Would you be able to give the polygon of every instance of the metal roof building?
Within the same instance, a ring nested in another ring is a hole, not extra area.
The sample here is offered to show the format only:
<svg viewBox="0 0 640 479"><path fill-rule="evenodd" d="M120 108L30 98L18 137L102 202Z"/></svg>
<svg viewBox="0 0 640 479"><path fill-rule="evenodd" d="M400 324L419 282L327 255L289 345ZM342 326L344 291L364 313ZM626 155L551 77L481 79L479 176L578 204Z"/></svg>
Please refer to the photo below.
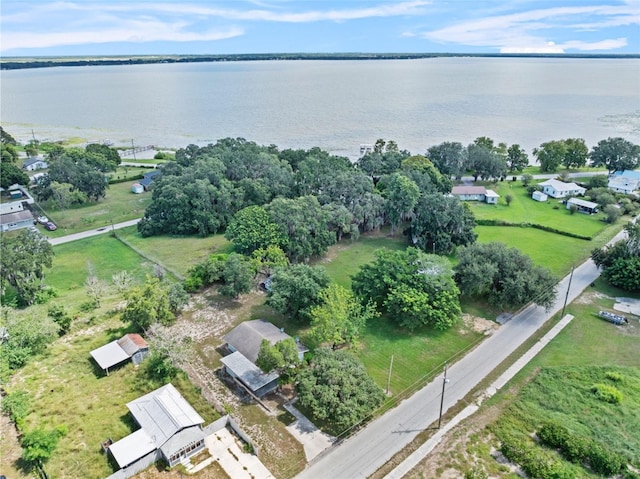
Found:
<svg viewBox="0 0 640 479"><path fill-rule="evenodd" d="M109 369L129 359L135 364L139 364L149 352L149 347L145 340L138 334L131 333L124 336L118 340L113 341L90 352L90 354L98 364L108 375Z"/></svg>
<svg viewBox="0 0 640 479"><path fill-rule="evenodd" d="M263 371L250 361L240 352L236 351L220 360L224 365L226 370L231 376L239 381L255 395L259 398L276 389L279 376L277 372L264 373Z"/></svg>
<svg viewBox="0 0 640 479"><path fill-rule="evenodd" d="M156 450L160 451L163 458L172 466L204 449L204 433L202 429L203 419L184 398L172 384L168 384L126 404L128 408L141 429L120 440L109 446L109 450L120 467L126 467Z"/></svg>

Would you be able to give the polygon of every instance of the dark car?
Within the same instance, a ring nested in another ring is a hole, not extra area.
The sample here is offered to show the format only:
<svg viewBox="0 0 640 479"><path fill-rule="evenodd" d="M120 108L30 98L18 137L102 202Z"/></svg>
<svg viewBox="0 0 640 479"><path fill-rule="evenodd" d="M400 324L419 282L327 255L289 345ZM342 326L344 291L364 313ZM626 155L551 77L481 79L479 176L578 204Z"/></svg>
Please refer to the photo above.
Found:
<svg viewBox="0 0 640 479"><path fill-rule="evenodd" d="M53 231L57 229L57 226L52 222L48 222L43 226L49 231Z"/></svg>

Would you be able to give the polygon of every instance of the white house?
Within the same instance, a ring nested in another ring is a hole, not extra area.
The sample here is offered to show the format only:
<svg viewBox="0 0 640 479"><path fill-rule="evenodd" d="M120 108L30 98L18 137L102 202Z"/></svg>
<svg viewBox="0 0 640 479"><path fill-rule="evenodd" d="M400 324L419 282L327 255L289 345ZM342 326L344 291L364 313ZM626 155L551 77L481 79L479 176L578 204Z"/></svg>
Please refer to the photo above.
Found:
<svg viewBox="0 0 640 479"><path fill-rule="evenodd" d="M31 171L48 168L48 163L44 159L36 157L31 157L23 162L22 168L28 171Z"/></svg>
<svg viewBox="0 0 640 479"><path fill-rule="evenodd" d="M488 190L482 186L473 186L459 185L453 187L451 193L453 196L457 196L461 201L479 201L491 204L497 204L499 195L492 190Z"/></svg>
<svg viewBox="0 0 640 479"><path fill-rule="evenodd" d="M533 192L532 197L533 200L541 202L546 202L548 199L548 195L540 191L537 190Z"/></svg>
<svg viewBox="0 0 640 479"><path fill-rule="evenodd" d="M539 184L543 189L542 192L554 198L563 198L573 196L580 196L585 195L586 189L577 185L576 183L566 183L555 179L551 179Z"/></svg>
<svg viewBox="0 0 640 479"><path fill-rule="evenodd" d="M129 410L140 429L112 444L107 448L121 469L148 457L149 463L163 458L171 467L196 454L205 448L204 439L205 435L201 425L205 422L201 417L172 384L170 383L126 404Z"/></svg>
<svg viewBox="0 0 640 479"><path fill-rule="evenodd" d="M626 171L617 171L611 176L608 182L608 188L614 191L629 194L640 188L640 171L624 170Z"/></svg>

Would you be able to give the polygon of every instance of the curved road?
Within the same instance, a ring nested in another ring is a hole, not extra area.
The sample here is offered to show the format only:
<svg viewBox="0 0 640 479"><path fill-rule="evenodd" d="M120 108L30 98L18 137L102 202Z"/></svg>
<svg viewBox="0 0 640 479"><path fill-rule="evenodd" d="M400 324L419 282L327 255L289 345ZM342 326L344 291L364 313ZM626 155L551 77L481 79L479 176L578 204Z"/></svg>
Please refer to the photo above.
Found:
<svg viewBox="0 0 640 479"><path fill-rule="evenodd" d="M367 478L410 442L422 431L438 420L443 379L439 377L419 391L342 443L328 450L298 475L297 479L342 479ZM467 355L448 369L448 377L443 410L446 411L462 399L478 384L531 336L553 315L562 309L569 284L569 275L558 284L556 303L549 311L535 305L529 306L514 317ZM572 301L600 275L593 261L589 260L574 270L567 301ZM613 241L621 239L625 232L620 232Z"/></svg>

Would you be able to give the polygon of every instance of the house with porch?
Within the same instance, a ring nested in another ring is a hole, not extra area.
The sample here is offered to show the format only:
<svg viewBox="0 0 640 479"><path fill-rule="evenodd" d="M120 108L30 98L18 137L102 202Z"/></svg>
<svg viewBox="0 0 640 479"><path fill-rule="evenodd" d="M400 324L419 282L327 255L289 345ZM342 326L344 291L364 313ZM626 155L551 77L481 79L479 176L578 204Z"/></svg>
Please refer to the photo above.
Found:
<svg viewBox="0 0 640 479"><path fill-rule="evenodd" d="M49 167L48 163L42 158L38 157L31 157L26 160L22 163L22 168L27 171L33 171L41 169L45 169Z"/></svg>
<svg viewBox="0 0 640 479"><path fill-rule="evenodd" d="M563 198L575 196L583 196L587 192L585 188L581 187L574 182L568 183L554 179L550 179L539 184L545 194L553 198Z"/></svg>
<svg viewBox="0 0 640 479"><path fill-rule="evenodd" d="M122 470L139 461L144 460L150 464L161 459L165 460L170 467L187 462L189 458L197 454L205 448L205 433L202 427L204 420L193 408L173 385L169 383L133 401L127 403L127 407L140 429L108 446L108 451Z"/></svg>
<svg viewBox="0 0 640 479"><path fill-rule="evenodd" d="M630 194L639 189L640 189L640 171L626 170L624 171L617 171L611 175L608 181L608 189L625 194Z"/></svg>
<svg viewBox="0 0 640 479"><path fill-rule="evenodd" d="M226 373L243 386L249 392L254 396L261 398L273 391L278 387L279 374L275 370L265 374L260 368L250 361L241 352L237 351L229 355L221 358Z"/></svg>
<svg viewBox="0 0 640 479"><path fill-rule="evenodd" d="M456 196L462 201L478 201L485 202L489 204L497 204L500 195L491 190L481 186L477 186L457 185L452 188L451 195Z"/></svg>

